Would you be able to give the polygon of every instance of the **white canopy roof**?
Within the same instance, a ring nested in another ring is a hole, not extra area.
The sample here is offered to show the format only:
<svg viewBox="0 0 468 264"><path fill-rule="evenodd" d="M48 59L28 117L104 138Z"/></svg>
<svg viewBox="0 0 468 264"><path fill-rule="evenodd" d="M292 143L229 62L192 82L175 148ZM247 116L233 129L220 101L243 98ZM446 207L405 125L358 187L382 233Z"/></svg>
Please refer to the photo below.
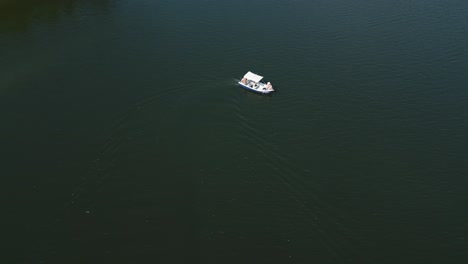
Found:
<svg viewBox="0 0 468 264"><path fill-rule="evenodd" d="M258 82L263 79L263 76L258 75L249 71L244 75L244 79L245 78L249 80L251 80L255 82Z"/></svg>

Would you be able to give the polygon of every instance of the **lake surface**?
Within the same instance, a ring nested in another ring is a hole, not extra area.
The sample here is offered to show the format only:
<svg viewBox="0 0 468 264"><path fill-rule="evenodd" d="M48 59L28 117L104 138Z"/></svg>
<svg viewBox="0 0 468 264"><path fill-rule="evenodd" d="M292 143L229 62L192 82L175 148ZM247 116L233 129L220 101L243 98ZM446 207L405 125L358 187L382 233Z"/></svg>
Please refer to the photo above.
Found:
<svg viewBox="0 0 468 264"><path fill-rule="evenodd" d="M366 1L326 0L189 1L185 0L108 0L24 1L0 0L0 99L2 184L4 263L420 263L468 263L468 56L468 1L457 0ZM271 96L261 96L240 89L235 83L249 70L267 77L278 91Z"/></svg>

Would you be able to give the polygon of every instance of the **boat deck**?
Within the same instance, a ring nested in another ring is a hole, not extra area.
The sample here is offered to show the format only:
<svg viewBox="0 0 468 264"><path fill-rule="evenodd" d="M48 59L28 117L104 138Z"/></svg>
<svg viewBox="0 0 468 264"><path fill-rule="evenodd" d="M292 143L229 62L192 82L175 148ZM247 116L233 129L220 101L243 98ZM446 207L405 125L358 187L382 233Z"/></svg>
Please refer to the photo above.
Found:
<svg viewBox="0 0 468 264"><path fill-rule="evenodd" d="M256 92L265 93L269 93L275 91L271 88L269 88L268 89L267 84L260 82L256 83L252 81L248 80L246 81L248 82L244 83L241 81L237 82L240 83L238 84L245 88Z"/></svg>

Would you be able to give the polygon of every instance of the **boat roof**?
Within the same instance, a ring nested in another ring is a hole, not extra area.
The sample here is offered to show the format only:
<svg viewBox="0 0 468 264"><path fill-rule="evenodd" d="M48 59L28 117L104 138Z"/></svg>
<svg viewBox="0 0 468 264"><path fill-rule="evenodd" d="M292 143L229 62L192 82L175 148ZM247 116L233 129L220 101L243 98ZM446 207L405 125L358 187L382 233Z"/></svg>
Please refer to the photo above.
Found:
<svg viewBox="0 0 468 264"><path fill-rule="evenodd" d="M244 79L245 78L249 80L251 80L255 82L258 82L263 79L263 76L258 75L249 71L244 75Z"/></svg>

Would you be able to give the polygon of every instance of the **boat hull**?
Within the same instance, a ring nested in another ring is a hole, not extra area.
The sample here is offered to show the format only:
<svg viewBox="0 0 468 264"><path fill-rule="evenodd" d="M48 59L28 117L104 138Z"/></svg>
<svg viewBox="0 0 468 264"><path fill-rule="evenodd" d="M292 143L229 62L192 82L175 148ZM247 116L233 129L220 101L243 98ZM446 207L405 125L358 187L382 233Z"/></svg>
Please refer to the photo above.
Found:
<svg viewBox="0 0 468 264"><path fill-rule="evenodd" d="M273 90L269 90L263 87L259 87L256 89L242 83L243 82L238 82L239 86L245 89L256 93L267 94L273 92L275 91Z"/></svg>

